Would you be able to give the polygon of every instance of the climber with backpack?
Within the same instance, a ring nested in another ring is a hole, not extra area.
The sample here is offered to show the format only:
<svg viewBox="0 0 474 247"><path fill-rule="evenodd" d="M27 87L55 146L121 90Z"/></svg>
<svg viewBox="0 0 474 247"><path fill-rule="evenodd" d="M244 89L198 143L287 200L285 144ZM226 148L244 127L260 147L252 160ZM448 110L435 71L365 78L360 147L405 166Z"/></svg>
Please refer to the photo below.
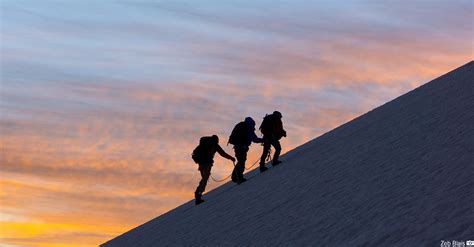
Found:
<svg viewBox="0 0 474 247"><path fill-rule="evenodd" d="M192 158L199 166L199 170L201 175L201 179L197 188L195 192L195 204L197 205L203 202L202 195L205 190L211 171L214 161L214 156L216 152L220 154L223 157L235 162L235 158L225 152L218 143L219 143L219 139L217 135L201 137L199 145L195 148L192 154Z"/></svg>
<svg viewBox="0 0 474 247"><path fill-rule="evenodd" d="M231 177L233 182L240 184L247 180L243 177L243 173L245 169L245 163L247 158L247 154L250 146L252 142L258 143L262 143L263 139L258 137L255 133L255 121L250 117L246 117L244 121L236 124L230 135L228 143L234 145L235 156L237 160L237 164L235 166Z"/></svg>
<svg viewBox="0 0 474 247"><path fill-rule="evenodd" d="M265 172L268 168L265 167L265 160L270 151L272 145L275 149L274 155L272 161L272 166L276 166L282 162L278 160L281 150L281 146L279 141L282 137L286 137L286 132L283 128L283 125L281 119L282 115L279 111L275 111L271 114L265 116L261 124L260 129L263 136L263 151L262 155L260 159L260 172Z"/></svg>

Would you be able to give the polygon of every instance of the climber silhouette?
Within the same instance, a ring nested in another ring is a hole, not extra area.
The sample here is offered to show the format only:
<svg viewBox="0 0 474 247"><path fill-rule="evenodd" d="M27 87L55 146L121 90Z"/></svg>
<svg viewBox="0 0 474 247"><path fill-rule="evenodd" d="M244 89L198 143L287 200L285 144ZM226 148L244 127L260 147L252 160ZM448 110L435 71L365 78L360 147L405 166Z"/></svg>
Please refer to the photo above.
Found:
<svg viewBox="0 0 474 247"><path fill-rule="evenodd" d="M217 135L201 137L199 145L194 149L192 156L193 160L199 165L199 170L201 175L201 179L196 189L195 194L195 204L197 205L203 202L202 195L205 190L211 171L214 161L214 156L216 152L220 154L223 157L231 160L235 163L235 158L228 154L220 147L219 143L219 139Z"/></svg>
<svg viewBox="0 0 474 247"><path fill-rule="evenodd" d="M247 153L252 142L259 143L263 142L263 139L258 137L255 133L255 121L250 117L246 117L244 121L237 124L232 131L229 140L230 144L234 145L235 156L237 159L237 163L232 173L232 181L240 184L247 180L243 177L243 173L245 169L245 164L247 157Z"/></svg>
<svg viewBox="0 0 474 247"><path fill-rule="evenodd" d="M263 135L263 151L262 155L260 159L260 172L265 172L268 168L265 167L265 160L270 150L270 147L273 146L275 150L272 162L272 165L275 166L281 163L279 160L279 156L281 151L281 145L279 141L282 137L286 137L286 132L283 128L283 125L281 119L282 115L279 111L275 111L271 114L265 116L259 129L260 129Z"/></svg>

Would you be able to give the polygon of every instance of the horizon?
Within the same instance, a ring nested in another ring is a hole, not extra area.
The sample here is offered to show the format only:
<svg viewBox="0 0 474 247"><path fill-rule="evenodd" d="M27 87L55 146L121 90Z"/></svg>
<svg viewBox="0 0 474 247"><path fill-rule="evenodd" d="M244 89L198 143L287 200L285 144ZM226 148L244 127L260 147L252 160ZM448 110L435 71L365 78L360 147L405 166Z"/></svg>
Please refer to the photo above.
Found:
<svg viewBox="0 0 474 247"><path fill-rule="evenodd" d="M86 1L70 3L55 1L40 3L33 1L1 1L1 42L0 193L0 240L5 246L85 246L98 245L191 199L200 176L190 154L201 136L217 134L225 151L234 156L231 146L226 145L228 137L235 124L251 115L259 126L264 115L277 110L283 113L283 124L289 136L282 140L282 154L376 107L473 60L474 29L472 24L474 9L472 1L443 2L410 1L403 5L399 2L349 1L342 3L293 1L289 4L284 2L254 1L250 3L207 1L198 5L190 1L157 3L117 1L102 2ZM217 178L227 177L232 168L228 161L216 155L212 174ZM261 145L252 144L246 166L250 166L262 152ZM206 192L222 184L210 180Z"/></svg>

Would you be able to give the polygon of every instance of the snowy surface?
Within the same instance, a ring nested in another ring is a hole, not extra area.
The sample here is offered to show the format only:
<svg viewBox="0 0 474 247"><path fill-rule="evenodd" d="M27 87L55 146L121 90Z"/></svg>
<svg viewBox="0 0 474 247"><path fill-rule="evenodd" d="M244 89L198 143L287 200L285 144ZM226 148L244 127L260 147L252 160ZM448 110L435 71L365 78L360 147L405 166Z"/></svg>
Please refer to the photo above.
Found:
<svg viewBox="0 0 474 247"><path fill-rule="evenodd" d="M191 201L107 242L102 246L275 246L374 246L385 245L408 246L440 246L441 241L459 241L474 240L474 115L474 61L467 64L406 94L291 151L282 157L284 163L261 174L254 170L245 176L251 179L241 185L227 183L204 195L206 202L196 207Z"/></svg>

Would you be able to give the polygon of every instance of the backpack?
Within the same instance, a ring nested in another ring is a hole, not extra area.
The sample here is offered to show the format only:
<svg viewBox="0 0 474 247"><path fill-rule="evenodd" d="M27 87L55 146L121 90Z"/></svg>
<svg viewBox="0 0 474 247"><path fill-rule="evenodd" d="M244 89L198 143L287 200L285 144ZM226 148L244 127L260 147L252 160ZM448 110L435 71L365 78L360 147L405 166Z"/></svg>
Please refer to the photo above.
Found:
<svg viewBox="0 0 474 247"><path fill-rule="evenodd" d="M199 163L201 163L202 159L202 148L199 144L193 151L192 154L192 158L194 162L198 164Z"/></svg>
<svg viewBox="0 0 474 247"><path fill-rule="evenodd" d="M212 137L208 136L205 137L202 137L201 136L199 145L194 149L192 154L192 158L195 163L199 163L203 162L206 158L206 156L209 156L209 151L213 144L213 142Z"/></svg>
<svg viewBox="0 0 474 247"><path fill-rule="evenodd" d="M245 122L241 122L237 124L232 131L230 136L228 142L229 143L233 145L245 145L248 141L248 128L246 123Z"/></svg>
<svg viewBox="0 0 474 247"><path fill-rule="evenodd" d="M268 115L266 115L263 119L263 120L259 128L260 129L262 134L265 135L271 135L273 131L273 129L274 119L272 114Z"/></svg>

